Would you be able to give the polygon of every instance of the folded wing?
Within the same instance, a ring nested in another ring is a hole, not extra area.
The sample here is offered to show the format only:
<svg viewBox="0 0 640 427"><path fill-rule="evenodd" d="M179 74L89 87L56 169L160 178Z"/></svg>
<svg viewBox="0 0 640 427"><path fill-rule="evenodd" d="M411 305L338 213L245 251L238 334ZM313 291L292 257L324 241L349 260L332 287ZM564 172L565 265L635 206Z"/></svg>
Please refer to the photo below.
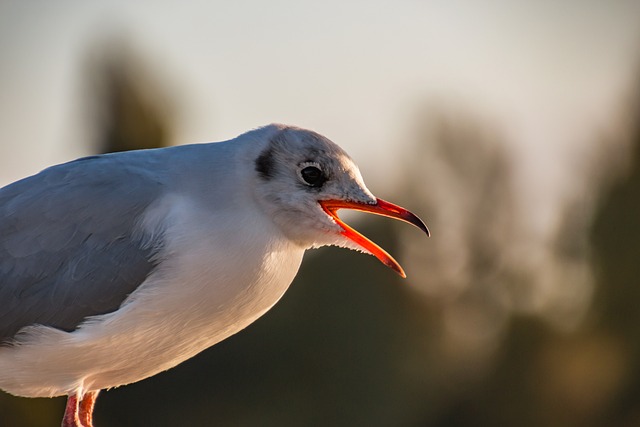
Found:
<svg viewBox="0 0 640 427"><path fill-rule="evenodd" d="M8 341L23 327L36 324L46 325L68 331L74 330L86 317L113 312L140 285L154 268L154 256L161 244L157 241L146 241L136 227L141 214L161 194L164 185L156 167L139 155L122 154L90 157L49 168L40 173L0 189L0 343Z"/></svg>

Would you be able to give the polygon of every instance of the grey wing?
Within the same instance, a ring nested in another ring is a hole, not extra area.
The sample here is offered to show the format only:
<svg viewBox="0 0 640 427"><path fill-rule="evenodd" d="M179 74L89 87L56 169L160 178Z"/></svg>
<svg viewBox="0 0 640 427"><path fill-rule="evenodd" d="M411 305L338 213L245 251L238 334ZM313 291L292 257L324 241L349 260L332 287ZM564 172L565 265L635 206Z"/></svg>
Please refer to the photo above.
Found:
<svg viewBox="0 0 640 427"><path fill-rule="evenodd" d="M38 174L0 189L0 343L13 337L23 327L34 324L43 324L72 332L86 317L112 312L143 282L154 267L154 254L158 246L144 241L135 228L141 214L160 193L163 185L156 172L142 164L144 160L138 157L112 155L87 158L50 168Z"/></svg>

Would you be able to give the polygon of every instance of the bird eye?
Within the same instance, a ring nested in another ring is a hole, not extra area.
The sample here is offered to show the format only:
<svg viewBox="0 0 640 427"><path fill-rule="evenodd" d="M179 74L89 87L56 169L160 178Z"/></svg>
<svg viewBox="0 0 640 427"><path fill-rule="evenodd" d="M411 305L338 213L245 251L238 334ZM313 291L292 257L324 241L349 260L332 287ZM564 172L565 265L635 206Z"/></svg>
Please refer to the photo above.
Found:
<svg viewBox="0 0 640 427"><path fill-rule="evenodd" d="M315 164L311 164L302 168L300 171L300 175L306 184L312 187L321 187L326 180L326 178L322 170Z"/></svg>

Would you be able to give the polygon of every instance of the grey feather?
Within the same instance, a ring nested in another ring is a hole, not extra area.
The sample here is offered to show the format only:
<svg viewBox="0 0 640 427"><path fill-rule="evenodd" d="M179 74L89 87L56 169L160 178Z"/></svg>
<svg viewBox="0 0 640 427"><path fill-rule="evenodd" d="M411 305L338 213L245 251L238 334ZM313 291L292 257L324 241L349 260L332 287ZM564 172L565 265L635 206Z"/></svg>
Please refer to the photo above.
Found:
<svg viewBox="0 0 640 427"><path fill-rule="evenodd" d="M154 165L155 157L141 151L89 157L53 167L0 189L0 343L11 339L23 327L35 324L47 325L68 331L74 330L86 317L113 312L142 283L154 267L154 255L158 248L157 242L143 242L140 233L136 232L136 222L151 202L157 198L164 186L160 164Z"/></svg>

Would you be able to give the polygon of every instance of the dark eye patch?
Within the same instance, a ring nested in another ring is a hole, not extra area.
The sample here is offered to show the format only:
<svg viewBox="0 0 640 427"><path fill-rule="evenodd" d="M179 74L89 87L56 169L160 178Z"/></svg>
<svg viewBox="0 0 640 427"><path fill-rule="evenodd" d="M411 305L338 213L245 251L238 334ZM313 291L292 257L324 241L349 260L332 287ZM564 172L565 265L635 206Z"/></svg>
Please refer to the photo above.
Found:
<svg viewBox="0 0 640 427"><path fill-rule="evenodd" d="M255 161L255 169L263 179L268 180L272 178L274 174L274 166L273 149L270 147L265 150L261 154Z"/></svg>

